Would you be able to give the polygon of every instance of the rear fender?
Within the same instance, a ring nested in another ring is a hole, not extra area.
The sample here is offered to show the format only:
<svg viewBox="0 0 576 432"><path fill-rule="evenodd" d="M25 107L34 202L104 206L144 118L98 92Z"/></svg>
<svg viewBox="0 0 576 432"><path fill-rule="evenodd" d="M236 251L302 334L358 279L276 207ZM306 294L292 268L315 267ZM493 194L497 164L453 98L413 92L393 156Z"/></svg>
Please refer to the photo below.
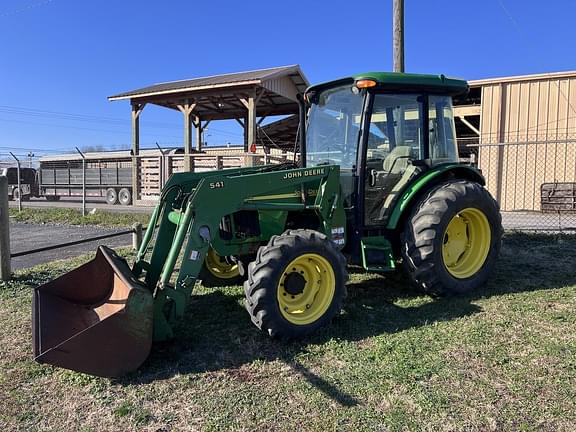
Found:
<svg viewBox="0 0 576 432"><path fill-rule="evenodd" d="M431 170L425 172L408 185L402 192L394 205L387 224L387 228L391 230L395 230L402 226L403 222L411 210L413 205L421 195L427 192L434 185L449 179L465 179L485 185L485 180L480 171L470 166L461 164L449 164L435 167Z"/></svg>

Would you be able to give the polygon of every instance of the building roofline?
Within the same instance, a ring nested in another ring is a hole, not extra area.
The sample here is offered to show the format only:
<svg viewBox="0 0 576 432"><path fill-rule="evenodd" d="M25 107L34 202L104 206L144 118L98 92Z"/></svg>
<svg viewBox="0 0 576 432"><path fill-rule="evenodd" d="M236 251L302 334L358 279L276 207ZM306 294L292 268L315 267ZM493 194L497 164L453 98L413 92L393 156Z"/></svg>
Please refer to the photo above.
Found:
<svg viewBox="0 0 576 432"><path fill-rule="evenodd" d="M264 81L279 75L287 75L291 72L297 72L304 82L304 86L308 86L309 82L298 64L281 66L239 72L227 73L213 75L179 80L169 81L153 84L142 88L113 95L108 97L108 101L143 98L153 96L189 92L195 92L220 88L259 85ZM232 78L237 75L262 72L270 71L270 73L257 77L247 77L244 80L221 83L198 85L192 83L188 86L176 88L171 88L160 90L151 90L151 88L159 86L164 86L172 84L184 83L188 81L195 81L200 82L203 80L229 76Z"/></svg>
<svg viewBox="0 0 576 432"><path fill-rule="evenodd" d="M468 81L470 87L475 87L494 84L527 81L550 79L572 78L572 77L576 78L576 70L572 70L570 71L566 71L546 73L542 73L522 75L498 77L473 80Z"/></svg>
<svg viewBox="0 0 576 432"><path fill-rule="evenodd" d="M185 87L176 89L170 89L158 91L154 91L143 93L137 93L138 89L127 94L121 94L108 97L108 101L113 101L129 99L133 99L177 93L181 93L189 91L196 91L209 90L217 88L238 87L240 86L257 85L261 83L261 79L257 79L253 80L249 80L227 83ZM168 82L164 84L169 84L173 82ZM186 79L181 81L187 81Z"/></svg>

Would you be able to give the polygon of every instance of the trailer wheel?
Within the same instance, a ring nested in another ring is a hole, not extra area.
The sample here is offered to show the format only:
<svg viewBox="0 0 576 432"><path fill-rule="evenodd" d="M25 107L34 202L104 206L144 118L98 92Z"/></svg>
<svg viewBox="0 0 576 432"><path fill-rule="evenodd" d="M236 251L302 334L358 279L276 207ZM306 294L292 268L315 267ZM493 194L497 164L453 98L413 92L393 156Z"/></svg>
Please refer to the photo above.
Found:
<svg viewBox="0 0 576 432"><path fill-rule="evenodd" d="M327 323L340 312L343 299L346 295L345 284L348 278L345 258L332 242L323 234L313 230L302 229L288 231L281 235L272 237L267 245L260 248L255 261L248 265L248 279L245 283L246 307L254 324L271 337L294 339L305 337Z"/></svg>
<svg viewBox="0 0 576 432"><path fill-rule="evenodd" d="M229 257L223 257L219 255L210 247L205 259L198 278L202 281L202 285L206 287L216 287L238 285L242 283L245 279L240 273L239 266Z"/></svg>
<svg viewBox="0 0 576 432"><path fill-rule="evenodd" d="M106 191L105 197L107 204L112 205L113 205L117 204L118 200L118 196L117 191L113 188L108 188Z"/></svg>
<svg viewBox="0 0 576 432"><path fill-rule="evenodd" d="M132 202L132 196L131 191L127 188L122 188L118 193L118 200L121 205L130 205Z"/></svg>
<svg viewBox="0 0 576 432"><path fill-rule="evenodd" d="M502 232L501 217L497 203L485 188L479 184L464 180L452 180L433 188L415 207L405 227L402 237L403 265L413 283L424 291L435 296L442 296L466 293L476 289L485 283L494 268L500 248Z"/></svg>
<svg viewBox="0 0 576 432"><path fill-rule="evenodd" d="M12 200L17 201L21 196L21 200L23 201L27 201L31 198L30 197L29 195L23 195L18 187L14 187L12 191Z"/></svg>

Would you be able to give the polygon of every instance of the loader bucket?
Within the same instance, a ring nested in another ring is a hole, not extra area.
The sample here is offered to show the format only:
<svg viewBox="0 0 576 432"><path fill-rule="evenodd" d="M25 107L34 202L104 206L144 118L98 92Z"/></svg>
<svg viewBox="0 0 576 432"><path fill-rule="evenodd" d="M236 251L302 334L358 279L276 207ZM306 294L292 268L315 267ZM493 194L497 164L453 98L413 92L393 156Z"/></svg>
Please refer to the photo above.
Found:
<svg viewBox="0 0 576 432"><path fill-rule="evenodd" d="M36 361L101 377L115 377L137 369L147 357L151 348L153 324L153 298L151 292L142 283L135 279L126 262L107 247L99 246L95 259L34 290L32 315L34 355Z"/></svg>

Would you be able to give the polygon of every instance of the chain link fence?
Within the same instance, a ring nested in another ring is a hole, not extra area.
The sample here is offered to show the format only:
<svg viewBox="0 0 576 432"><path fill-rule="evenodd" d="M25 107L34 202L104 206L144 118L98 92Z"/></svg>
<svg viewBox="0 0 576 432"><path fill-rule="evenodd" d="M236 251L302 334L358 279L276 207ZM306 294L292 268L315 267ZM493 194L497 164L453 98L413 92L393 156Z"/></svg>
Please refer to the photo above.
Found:
<svg viewBox="0 0 576 432"><path fill-rule="evenodd" d="M470 160L480 168L487 181L487 188L500 204L504 228L510 230L554 232L576 232L576 135L558 134L544 136L536 134L522 137L522 141L513 139L503 142L483 142L479 144L467 144L470 150Z"/></svg>

